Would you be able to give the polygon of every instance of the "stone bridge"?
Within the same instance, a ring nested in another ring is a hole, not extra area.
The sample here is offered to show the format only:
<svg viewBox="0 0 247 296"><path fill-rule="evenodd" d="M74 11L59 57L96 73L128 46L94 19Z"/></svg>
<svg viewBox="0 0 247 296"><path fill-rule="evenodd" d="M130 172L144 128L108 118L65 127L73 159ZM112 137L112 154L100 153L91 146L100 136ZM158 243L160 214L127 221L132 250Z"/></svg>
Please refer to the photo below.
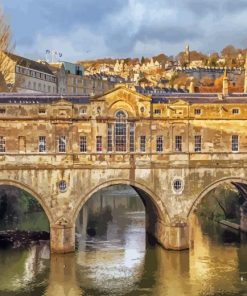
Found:
<svg viewBox="0 0 247 296"><path fill-rule="evenodd" d="M0 95L0 185L12 185L28 192L40 202L50 222L51 244L51 252L72 252L75 247L75 224L79 211L91 196L100 189L117 184L125 184L134 188L142 199L146 209L146 229L164 248L178 250L190 248L190 223L193 212L206 194L221 183L228 182L233 184L244 194L247 182L247 95L239 94L226 95L208 94L168 94L164 96L145 96L120 86L100 97L84 97L80 96L66 97L36 95L4 94Z"/></svg>

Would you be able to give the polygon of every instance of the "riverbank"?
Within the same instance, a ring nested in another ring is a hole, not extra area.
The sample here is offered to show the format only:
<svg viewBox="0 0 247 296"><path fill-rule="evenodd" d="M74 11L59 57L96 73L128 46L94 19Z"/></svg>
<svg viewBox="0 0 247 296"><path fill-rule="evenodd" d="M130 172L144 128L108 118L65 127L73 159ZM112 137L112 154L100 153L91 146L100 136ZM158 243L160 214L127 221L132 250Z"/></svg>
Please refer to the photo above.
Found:
<svg viewBox="0 0 247 296"><path fill-rule="evenodd" d="M48 232L42 231L38 232L32 231L9 230L5 231L0 231L0 248L4 248L9 247L17 249L21 248L25 248L33 245L38 243L40 241L47 241L50 239L50 235Z"/></svg>

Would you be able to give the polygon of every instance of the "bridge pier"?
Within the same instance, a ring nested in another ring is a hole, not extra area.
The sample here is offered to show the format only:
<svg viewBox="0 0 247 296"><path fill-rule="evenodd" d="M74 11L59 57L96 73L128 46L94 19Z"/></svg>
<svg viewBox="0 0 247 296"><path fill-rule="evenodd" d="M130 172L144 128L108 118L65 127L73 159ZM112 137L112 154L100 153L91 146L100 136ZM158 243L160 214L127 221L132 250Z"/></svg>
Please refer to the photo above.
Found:
<svg viewBox="0 0 247 296"><path fill-rule="evenodd" d="M54 225L50 227L50 242L51 252L54 253L67 253L74 252L75 250L75 226L66 226Z"/></svg>
<svg viewBox="0 0 247 296"><path fill-rule="evenodd" d="M244 232L247 232L247 202L245 202L240 208L240 218L241 216L240 223L240 230Z"/></svg>
<svg viewBox="0 0 247 296"><path fill-rule="evenodd" d="M189 248L189 240L188 227L187 223L175 223L170 225L166 225L159 221L156 225L156 232L155 236L159 244L166 249L171 250L185 250Z"/></svg>

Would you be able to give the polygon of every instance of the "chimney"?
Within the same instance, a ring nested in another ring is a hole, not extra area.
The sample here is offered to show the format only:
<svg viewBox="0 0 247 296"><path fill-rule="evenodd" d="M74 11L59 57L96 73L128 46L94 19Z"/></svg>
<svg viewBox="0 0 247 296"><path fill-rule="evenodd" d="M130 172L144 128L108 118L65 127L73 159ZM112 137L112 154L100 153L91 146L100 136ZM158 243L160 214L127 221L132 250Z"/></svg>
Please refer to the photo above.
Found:
<svg viewBox="0 0 247 296"><path fill-rule="evenodd" d="M227 96L229 93L229 83L227 75L227 70L225 67L223 82L223 87L222 92L223 96Z"/></svg>
<svg viewBox="0 0 247 296"><path fill-rule="evenodd" d="M190 83L189 89L189 93L194 93L195 91L194 82L193 79Z"/></svg>

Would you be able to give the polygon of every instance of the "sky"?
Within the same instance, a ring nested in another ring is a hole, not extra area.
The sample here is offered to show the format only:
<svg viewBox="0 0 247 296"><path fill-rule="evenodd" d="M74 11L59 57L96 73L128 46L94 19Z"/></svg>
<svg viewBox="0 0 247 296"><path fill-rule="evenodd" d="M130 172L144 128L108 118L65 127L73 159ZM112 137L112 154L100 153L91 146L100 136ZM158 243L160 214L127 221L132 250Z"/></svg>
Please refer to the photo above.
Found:
<svg viewBox="0 0 247 296"><path fill-rule="evenodd" d="M208 54L214 51L219 51L228 44L232 44L240 48L247 48L247 0L107 0L0 0L2 6L12 28L13 38L16 53L34 59L44 59L46 50L55 50L63 54L62 60L74 61L107 57L120 58L131 57L152 56L162 53L169 55L175 55L184 49L185 44L189 44L191 49L201 51Z"/></svg>

